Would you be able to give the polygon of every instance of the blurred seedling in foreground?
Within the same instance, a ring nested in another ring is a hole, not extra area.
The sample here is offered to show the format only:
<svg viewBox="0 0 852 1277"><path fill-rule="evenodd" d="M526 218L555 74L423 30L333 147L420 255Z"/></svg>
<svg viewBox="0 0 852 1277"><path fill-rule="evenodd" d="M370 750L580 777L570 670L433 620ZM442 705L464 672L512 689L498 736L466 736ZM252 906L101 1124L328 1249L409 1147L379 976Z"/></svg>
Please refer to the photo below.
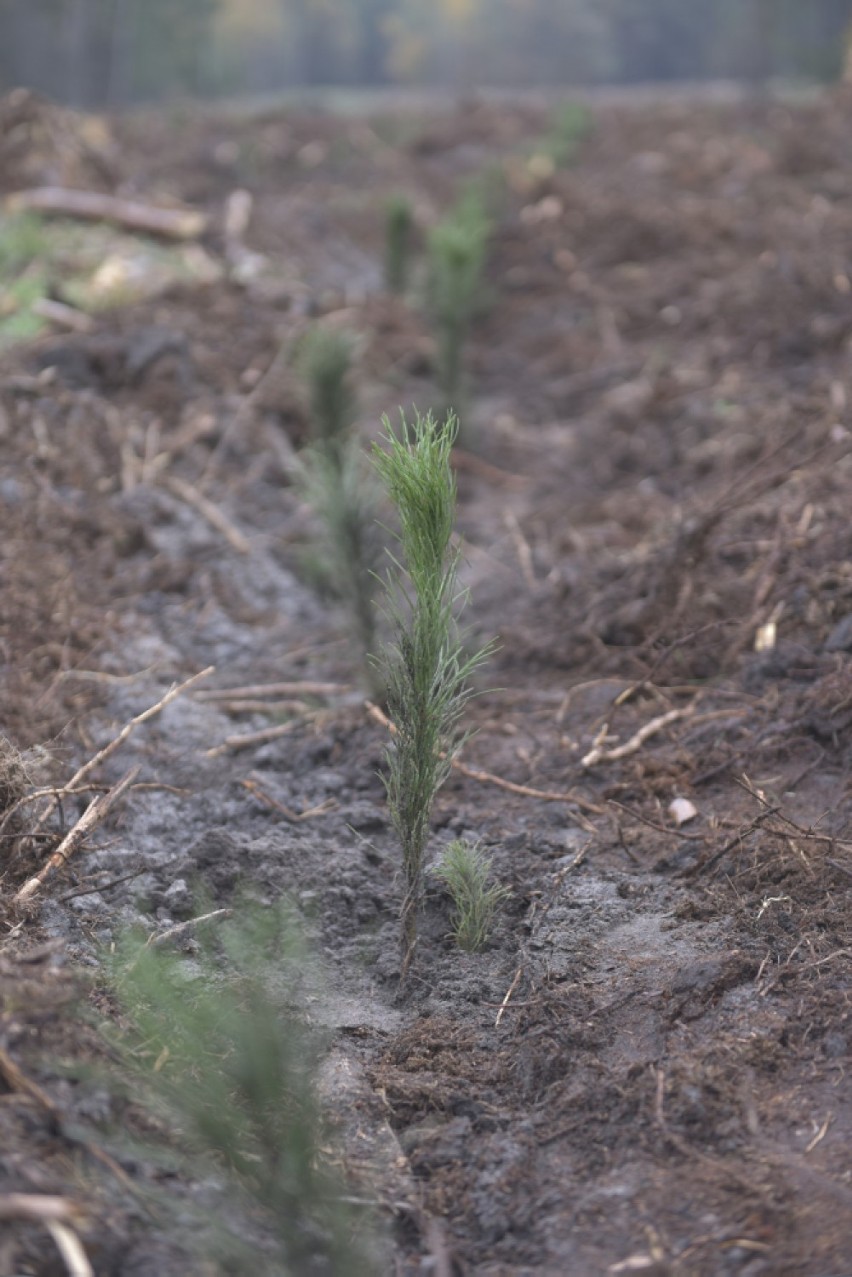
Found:
<svg viewBox="0 0 852 1277"><path fill-rule="evenodd" d="M299 1277L308 1272L334 1277L365 1276L374 1270L366 1257L372 1243L342 1200L346 1191L329 1165L327 1139L314 1084L323 1046L297 1005L305 986L306 951L297 923L285 908L262 910L248 905L214 932L196 928L201 950L193 959L125 936L112 963L111 985L128 1023L109 1036L125 1070L135 1078L133 1099L157 1113L181 1150L197 1160L183 1170L221 1182L224 1203L215 1223L199 1220L198 1247L221 1262L241 1253L239 1270ZM245 1221L249 1216L261 1226L253 1247L246 1241Z"/></svg>
<svg viewBox="0 0 852 1277"><path fill-rule="evenodd" d="M47 262L50 245L41 218L31 213L0 214L0 348L36 336L44 328L44 320L32 309L49 291L49 270Z"/></svg>
<svg viewBox="0 0 852 1277"><path fill-rule="evenodd" d="M389 293L404 294L409 282L411 260L413 225L413 213L411 205L407 198L401 195L395 195L388 200L386 206L385 241L385 283Z"/></svg>
<svg viewBox="0 0 852 1277"><path fill-rule="evenodd" d="M456 619L466 599L457 582L461 553L453 541L457 488L449 460L458 425L451 414L442 425L416 413L411 424L403 415L397 433L384 417L384 436L374 447L374 463L399 517L399 558L391 555L392 566L387 576L387 609L394 635L377 660L387 688L387 704L394 731L387 749L385 782L391 819L401 845L404 876L404 897L401 912L401 976L404 981L414 957L423 887L423 865L433 803L465 738L460 719L473 693L469 679L493 651L490 644L468 655Z"/></svg>
<svg viewBox="0 0 852 1277"><path fill-rule="evenodd" d="M29 213L0 214L0 278L24 268L37 258L46 255L49 248L49 244L42 220L37 215Z"/></svg>
<svg viewBox="0 0 852 1277"><path fill-rule="evenodd" d="M581 145L591 131L594 119L588 108L577 102L566 102L559 107L555 114L549 131L546 136L543 149L557 167L568 167L576 160Z"/></svg>
<svg viewBox="0 0 852 1277"><path fill-rule="evenodd" d="M492 225L480 193L472 190L431 230L428 240L429 272L429 300L437 332L438 358L438 376L444 412L459 412L464 398L464 356L471 323L483 304L483 279Z"/></svg>
<svg viewBox="0 0 852 1277"><path fill-rule="evenodd" d="M480 951L489 939L499 908L511 894L507 888L491 881L491 859L476 845L463 840L455 840L449 844L432 870L433 875L445 885L453 903L452 934L459 948L471 953Z"/></svg>
<svg viewBox="0 0 852 1277"><path fill-rule="evenodd" d="M379 494L368 459L353 428L356 404L351 385L352 367L352 346L350 338L339 332L318 328L307 335L299 360L309 389L312 442L302 455L305 493L319 519L322 532L319 553L321 575L349 609L371 694L381 695L375 668L366 657L375 650L377 570L383 550L377 522Z"/></svg>

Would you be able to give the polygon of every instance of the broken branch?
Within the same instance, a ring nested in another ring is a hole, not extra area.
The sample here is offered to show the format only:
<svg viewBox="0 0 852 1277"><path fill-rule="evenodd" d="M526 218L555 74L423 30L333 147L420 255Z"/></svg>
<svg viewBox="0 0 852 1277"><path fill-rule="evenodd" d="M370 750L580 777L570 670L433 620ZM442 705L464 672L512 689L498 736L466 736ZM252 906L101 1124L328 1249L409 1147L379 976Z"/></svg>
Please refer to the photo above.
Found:
<svg viewBox="0 0 852 1277"><path fill-rule="evenodd" d="M234 526L216 505L190 484L175 476L164 475L161 482L172 494L193 508L217 531L221 533L236 552L242 554L250 554L251 544L242 532Z"/></svg>
<svg viewBox="0 0 852 1277"><path fill-rule="evenodd" d="M92 771L114 753L130 735L135 728L155 716L186 690L215 671L215 666L211 665L177 685L173 685L165 695L155 704L128 721L117 736L86 762L62 788L54 791L53 798L36 823L36 829L42 828L62 798L71 794Z"/></svg>
<svg viewBox="0 0 852 1277"><path fill-rule="evenodd" d="M468 778L484 783L489 783L512 793L545 801L570 803L589 813L600 815L605 813L605 809L573 791L553 791L543 790L509 781L490 772L472 768L463 763L457 757L451 760L452 768ZM396 733L396 727L378 706L371 702L366 702L368 715L392 734ZM596 832L587 823L575 816L574 819L589 832Z"/></svg>
<svg viewBox="0 0 852 1277"><path fill-rule="evenodd" d="M63 839L44 867L24 884L14 897L14 904L21 905L31 899L52 874L62 867L80 846L88 834L102 822L113 807L135 780L140 770L139 766L133 766L109 792L96 797L73 827Z"/></svg>
<svg viewBox="0 0 852 1277"><path fill-rule="evenodd" d="M673 722L689 716L693 711L693 706L672 710L649 721L622 745L607 750L596 744L581 760L581 766L588 768L600 762L617 761L638 751L645 741Z"/></svg>
<svg viewBox="0 0 852 1277"><path fill-rule="evenodd" d="M291 681L249 685L225 689L209 689L198 693L195 699L205 702L227 701L234 699L286 696L329 696L350 691L352 684L312 681Z"/></svg>
<svg viewBox="0 0 852 1277"><path fill-rule="evenodd" d="M41 187L16 192L10 195L4 203L9 212L36 212L89 220L112 222L129 230L179 240L197 239L207 230L208 220L204 214L196 210L185 208L165 208L128 200L100 193L56 187Z"/></svg>

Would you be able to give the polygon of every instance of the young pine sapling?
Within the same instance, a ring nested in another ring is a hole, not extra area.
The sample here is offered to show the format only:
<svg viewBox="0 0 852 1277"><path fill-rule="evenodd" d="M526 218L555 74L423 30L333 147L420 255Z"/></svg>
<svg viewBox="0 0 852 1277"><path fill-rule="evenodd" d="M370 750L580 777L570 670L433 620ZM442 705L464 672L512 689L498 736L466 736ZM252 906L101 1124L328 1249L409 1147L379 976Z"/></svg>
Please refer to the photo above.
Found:
<svg viewBox="0 0 852 1277"><path fill-rule="evenodd" d="M306 493L321 522L323 533L323 572L335 593L348 604L372 694L381 694L373 665L365 658L375 650L376 614L375 597L380 548L377 527L378 495L366 456L353 429L356 403L350 386L352 357L350 339L337 332L318 329L308 335L302 355L302 364L309 388L313 440L303 457Z"/></svg>
<svg viewBox="0 0 852 1277"><path fill-rule="evenodd" d="M385 282L389 293L404 294L408 283L413 225L413 215L410 202L403 195L395 195L386 203L385 246Z"/></svg>
<svg viewBox="0 0 852 1277"><path fill-rule="evenodd" d="M221 1271L286 1274L327 1273L331 1277L365 1276L377 1270L369 1257L372 1243L343 1202L345 1187L327 1154L328 1134L317 1096L316 1077L325 1044L307 1021L300 992L311 967L294 913L285 906L264 910L245 902L240 915L223 923L216 935L198 927L199 951L190 964L182 955L125 935L112 962L111 987L126 1019L122 1029L109 1034L134 1098L159 1114L163 1127L177 1132L185 1171L194 1166L201 1179L217 1178L227 1198L220 1219L202 1218L190 1234ZM260 1231L256 1247L240 1237L249 1218Z"/></svg>
<svg viewBox="0 0 852 1277"><path fill-rule="evenodd" d="M481 198L476 191L471 191L431 231L428 242L430 274L429 280L430 298L438 338L438 377L445 411L458 410L464 391L463 380L464 350L472 320L481 304L483 278L491 226Z"/></svg>
<svg viewBox="0 0 852 1277"><path fill-rule="evenodd" d="M454 938L458 946L466 952L478 952L486 943L491 933L498 908L511 895L507 887L491 882L491 860L478 845L455 839L448 845L432 872L446 886L454 905L452 924Z"/></svg>
<svg viewBox="0 0 852 1277"><path fill-rule="evenodd" d="M458 422L451 414L443 425L416 413L411 424L403 414L398 434L384 417L384 437L374 448L375 466L398 513L400 558L393 557L387 581L387 610L395 634L377 662L384 676L388 709L395 730L387 750L386 786L391 819L401 845L404 876L404 897L401 912L402 979L407 975L415 952L419 909L423 887L423 865L433 802L464 739L460 718L472 694L470 677L492 652L491 643L468 655L456 620L465 600L458 583L460 549L452 542L457 492L450 457Z"/></svg>

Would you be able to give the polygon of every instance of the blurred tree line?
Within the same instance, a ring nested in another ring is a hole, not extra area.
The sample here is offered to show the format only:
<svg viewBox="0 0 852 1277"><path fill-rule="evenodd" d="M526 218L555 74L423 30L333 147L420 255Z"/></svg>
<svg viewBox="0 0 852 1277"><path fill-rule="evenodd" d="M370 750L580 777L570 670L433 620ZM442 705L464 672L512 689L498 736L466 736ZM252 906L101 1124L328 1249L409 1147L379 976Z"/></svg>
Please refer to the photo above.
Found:
<svg viewBox="0 0 852 1277"><path fill-rule="evenodd" d="M852 0L663 0L0 0L0 88L22 83L77 106L118 105L177 94L228 94L265 92L293 86L402 83L458 86L493 85L579 84L743 77L758 81L774 75L831 78L840 71L852 18Z"/></svg>

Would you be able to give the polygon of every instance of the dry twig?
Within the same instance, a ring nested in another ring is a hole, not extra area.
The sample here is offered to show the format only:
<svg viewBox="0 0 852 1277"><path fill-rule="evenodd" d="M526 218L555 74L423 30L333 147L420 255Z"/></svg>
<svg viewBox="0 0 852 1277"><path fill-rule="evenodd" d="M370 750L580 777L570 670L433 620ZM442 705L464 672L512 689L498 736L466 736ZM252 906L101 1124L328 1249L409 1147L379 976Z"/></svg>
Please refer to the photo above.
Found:
<svg viewBox="0 0 852 1277"><path fill-rule="evenodd" d="M218 919L232 916L233 910L229 908L218 909L176 925L163 932L150 934L144 948L156 947L190 932L203 923Z"/></svg>
<svg viewBox="0 0 852 1277"><path fill-rule="evenodd" d="M500 1005L495 1021L495 1028L499 1027L504 1014L510 1001L520 982L524 968L521 965L517 970L513 979Z"/></svg>
<svg viewBox="0 0 852 1277"><path fill-rule="evenodd" d="M685 832L675 825L667 826L652 820L641 813L613 799L608 799L609 804L618 808L626 814L658 832L675 836L685 840L694 841L707 841L706 833Z"/></svg>
<svg viewBox="0 0 852 1277"><path fill-rule="evenodd" d="M205 751L207 757L218 757L233 752L270 742L288 734L295 728L298 720L291 720L286 723L262 729L254 732L226 737L220 744Z"/></svg>
<svg viewBox="0 0 852 1277"><path fill-rule="evenodd" d="M38 1085L25 1075L6 1050L0 1047L0 1075L11 1092L27 1095L49 1114L54 1124L58 1126L60 1119L59 1110L50 1097Z"/></svg>
<svg viewBox="0 0 852 1277"><path fill-rule="evenodd" d="M179 240L196 239L206 231L208 218L202 213L194 209L157 207L96 192L54 187L42 187L14 192L4 203L9 212L35 212L115 223L128 229Z"/></svg>
<svg viewBox="0 0 852 1277"><path fill-rule="evenodd" d="M96 797L49 858L45 866L22 886L13 898L13 904L21 905L29 901L57 870L61 868L80 846L89 833L101 823L135 780L141 769L135 765L109 791Z"/></svg>
<svg viewBox="0 0 852 1277"><path fill-rule="evenodd" d="M79 1222L84 1216L83 1208L68 1198L53 1195L10 1193L0 1195L0 1220L19 1220L42 1224L51 1235L62 1257L70 1277L94 1277L94 1270L89 1262L82 1244L70 1224Z"/></svg>
<svg viewBox="0 0 852 1277"><path fill-rule="evenodd" d="M193 508L217 531L222 534L236 552L242 554L250 554L251 544L242 532L236 528L215 504L195 487L176 476L166 474L162 476L161 483L175 496Z"/></svg>
<svg viewBox="0 0 852 1277"><path fill-rule="evenodd" d="M260 801L282 814L292 822L299 823L328 813L336 809L338 803L332 798L326 799L325 801L299 813L286 806L269 794L253 779L249 778L241 780L241 785Z"/></svg>
<svg viewBox="0 0 852 1277"><path fill-rule="evenodd" d="M95 1277L94 1270L88 1260L86 1253L80 1240L76 1233L66 1223L56 1220L46 1220L43 1225L51 1235L62 1257L70 1277Z"/></svg>
<svg viewBox="0 0 852 1277"><path fill-rule="evenodd" d="M331 696L352 690L352 684L312 681L289 681L264 684L254 684L225 689L209 689L197 693L195 699L206 702L227 701L234 699L285 696Z"/></svg>
<svg viewBox="0 0 852 1277"><path fill-rule="evenodd" d="M514 545L523 577L529 589L534 592L537 584L531 547L520 526L518 519L512 510L508 508L504 515L504 522Z"/></svg>
<svg viewBox="0 0 852 1277"><path fill-rule="evenodd" d="M556 791L544 790L512 782L487 771L470 767L455 758L451 764L460 774L483 783L489 783L515 794L550 802L562 802L574 805L586 812L599 815L606 813L604 808L572 790L566 791ZM595 832L591 826L576 816L572 817L588 832Z"/></svg>
<svg viewBox="0 0 852 1277"><path fill-rule="evenodd" d="M651 720L636 732L628 741L611 749L605 749L598 743L581 759L581 766L589 768L601 762L617 761L638 751L648 739L672 723L693 714L693 706L672 710Z"/></svg>
<svg viewBox="0 0 852 1277"><path fill-rule="evenodd" d="M573 791L552 791L542 790L508 781L490 772L469 767L458 758L454 758L451 763L452 768L468 778L484 783L490 783L509 792L550 802L562 802L574 805L592 814L605 814L605 809ZM395 726L378 706L370 702L366 702L368 715L376 722L393 734L397 731ZM573 819L588 832L595 832L593 828L579 816L573 815Z"/></svg>
<svg viewBox="0 0 852 1277"><path fill-rule="evenodd" d="M63 798L73 794L84 780L102 763L120 748L136 727L154 717L179 696L195 684L215 671L215 666L211 665L177 685L173 685L159 701L127 722L115 738L100 750L82 766L66 784L59 789L52 791L52 801L38 819L36 829L42 828Z"/></svg>
<svg viewBox="0 0 852 1277"><path fill-rule="evenodd" d="M45 1223L49 1220L62 1222L71 1221L77 1222L84 1214L83 1208L77 1203L68 1198L55 1195L19 1193L0 1194L0 1220L20 1219L28 1221Z"/></svg>

